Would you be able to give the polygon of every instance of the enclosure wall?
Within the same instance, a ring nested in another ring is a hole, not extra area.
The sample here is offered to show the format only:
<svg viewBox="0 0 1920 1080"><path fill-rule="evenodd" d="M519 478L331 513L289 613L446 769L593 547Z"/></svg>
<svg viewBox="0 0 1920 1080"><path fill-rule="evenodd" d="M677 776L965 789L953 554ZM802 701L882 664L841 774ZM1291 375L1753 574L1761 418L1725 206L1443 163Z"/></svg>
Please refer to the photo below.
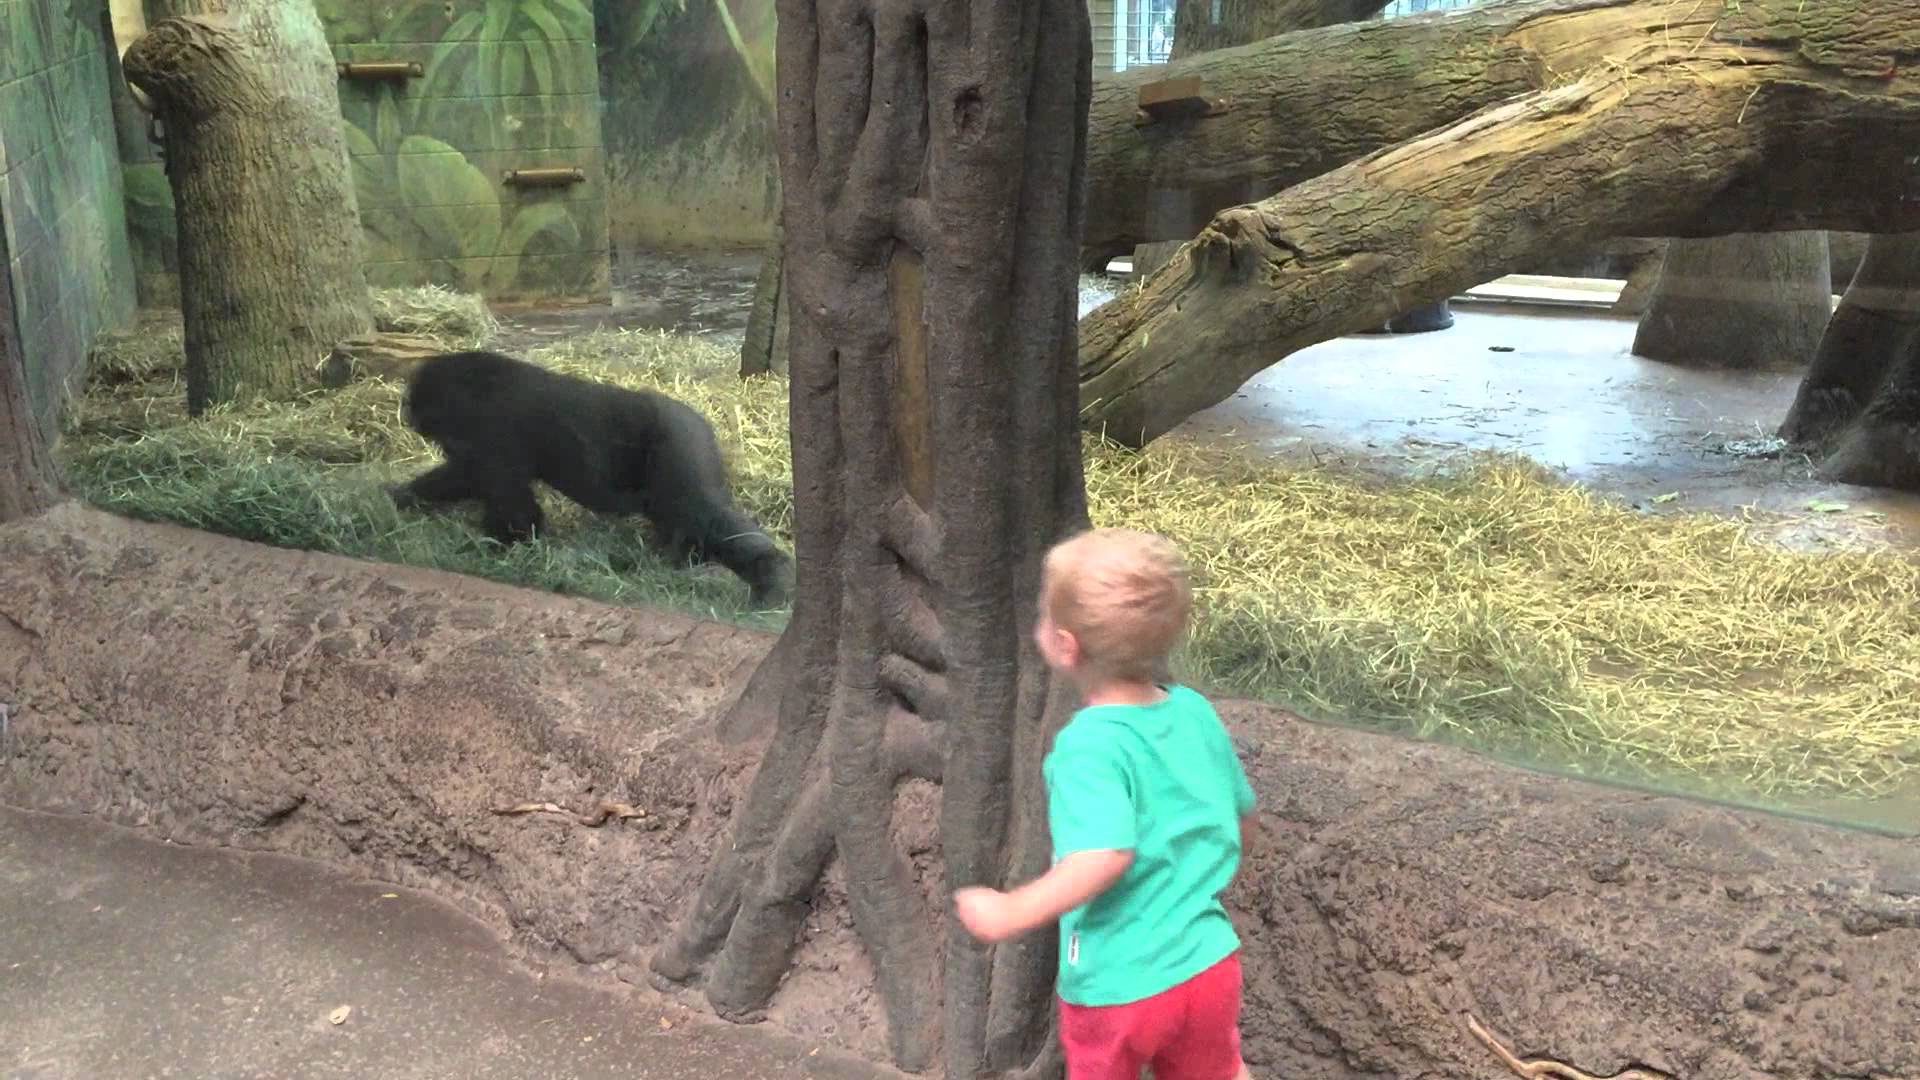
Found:
<svg viewBox="0 0 1920 1080"><path fill-rule="evenodd" d="M757 249L768 242L778 206L778 177L774 158L772 88L775 21L773 0L717 0L680 4L670 0L596 0L600 40L600 74L608 173L613 192L610 213L613 247L665 250Z"/></svg>
<svg viewBox="0 0 1920 1080"><path fill-rule="evenodd" d="M368 277L375 287L437 283L501 300L605 299L608 293L607 224L608 177L602 157L593 13L585 0L317 0L336 59L342 62L412 61L421 65L419 77L391 80L341 79L339 91L368 248ZM564 186L531 188L505 182L509 169L579 168L585 181Z"/></svg>
<svg viewBox="0 0 1920 1080"><path fill-rule="evenodd" d="M108 90L108 43L103 11L59 0L0 0L0 197L12 267L14 297L32 404L43 429L50 437L66 386L83 367L93 333L130 317L134 304L133 276Z"/></svg>
<svg viewBox="0 0 1920 1080"><path fill-rule="evenodd" d="M582 0L316 0L337 62L411 61L421 65L417 76L392 79L340 78L339 94L367 248L369 282L376 288L435 284L486 295L497 301L604 301L609 295L607 209L608 175L602 151L593 12ZM171 304L173 208L158 158L137 142L122 147L131 225L144 302ZM509 169L579 168L585 180L559 186L527 187L506 182Z"/></svg>

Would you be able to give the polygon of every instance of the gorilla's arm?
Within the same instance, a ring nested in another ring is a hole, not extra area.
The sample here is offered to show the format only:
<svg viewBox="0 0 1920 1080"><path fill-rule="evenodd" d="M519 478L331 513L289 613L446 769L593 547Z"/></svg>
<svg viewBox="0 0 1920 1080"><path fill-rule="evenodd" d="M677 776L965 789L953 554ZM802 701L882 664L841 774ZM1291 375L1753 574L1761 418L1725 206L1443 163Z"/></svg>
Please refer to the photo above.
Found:
<svg viewBox="0 0 1920 1080"><path fill-rule="evenodd" d="M395 504L403 509L409 509L425 504L442 504L477 498L481 495L470 479L471 474L464 464L454 459L450 459L442 464L418 476L411 481L394 487L391 492Z"/></svg>

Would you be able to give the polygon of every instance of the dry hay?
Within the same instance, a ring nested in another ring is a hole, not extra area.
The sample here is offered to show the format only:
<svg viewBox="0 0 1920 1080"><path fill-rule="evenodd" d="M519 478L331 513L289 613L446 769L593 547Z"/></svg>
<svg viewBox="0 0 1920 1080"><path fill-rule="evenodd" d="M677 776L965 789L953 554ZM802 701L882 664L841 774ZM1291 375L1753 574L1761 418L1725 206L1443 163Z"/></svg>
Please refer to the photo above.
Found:
<svg viewBox="0 0 1920 1080"><path fill-rule="evenodd" d="M376 328L387 332L428 335L441 340L453 348L475 348L499 334L499 324L482 297L476 294L462 293L439 286L423 286L372 290L372 304Z"/></svg>
<svg viewBox="0 0 1920 1080"><path fill-rule="evenodd" d="M1798 553L1759 540L1760 520L1637 513L1506 458L1470 458L1452 475L1398 483L1326 469L1261 462L1233 450L1166 437L1139 454L1089 439L1086 477L1094 520L1160 530L1181 542L1196 566L1200 609L1184 663L1200 683L1283 701L1311 715L1394 727L1490 748L1543 755L1595 773L1633 774L1754 794L1886 792L1919 767L1920 568L1911 556L1887 548ZM478 545L466 524L394 513L377 484L429 465L433 452L399 424L397 386L376 380L288 405L260 405L184 425L177 382L98 387L70 425L65 452L78 488L106 507L278 543L443 567L616 601L670 602L735 619L745 589L723 576L699 578L647 563L630 531L593 521L553 500L557 541L502 551ZM530 353L532 359L613 382L663 389L704 411L730 453L742 502L790 544L791 499L783 378L738 379L731 350L700 338L643 332L600 332Z"/></svg>
<svg viewBox="0 0 1920 1080"><path fill-rule="evenodd" d="M375 328L383 332L430 335L449 349L478 348L499 335L499 323L482 297L437 286L371 289ZM175 309L151 309L143 311L133 327L99 333L90 351L88 373L90 382L109 384L146 380L185 369L184 338L181 314Z"/></svg>

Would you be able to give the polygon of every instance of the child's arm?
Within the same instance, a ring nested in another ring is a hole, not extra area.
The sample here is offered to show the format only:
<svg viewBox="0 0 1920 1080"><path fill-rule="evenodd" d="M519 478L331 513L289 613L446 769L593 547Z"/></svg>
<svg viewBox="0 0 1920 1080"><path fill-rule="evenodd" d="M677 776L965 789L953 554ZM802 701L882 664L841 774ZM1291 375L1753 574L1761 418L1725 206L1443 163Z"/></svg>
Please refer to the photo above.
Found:
<svg viewBox="0 0 1920 1080"><path fill-rule="evenodd" d="M976 938L991 943L1017 936L1047 924L1098 896L1121 878L1134 861L1132 850L1087 850L1068 855L1041 877L1008 893L981 887L958 889L954 895L958 917Z"/></svg>
<svg viewBox="0 0 1920 1080"><path fill-rule="evenodd" d="M1122 757L1099 730L1070 724L1059 733L1043 767L1048 794L1049 831L1056 851L1067 852L1048 872L1032 882L1006 892L985 888L961 888L953 893L959 919L975 937L985 941L1000 941L1050 923L1112 887L1133 864L1136 838L1131 786Z"/></svg>

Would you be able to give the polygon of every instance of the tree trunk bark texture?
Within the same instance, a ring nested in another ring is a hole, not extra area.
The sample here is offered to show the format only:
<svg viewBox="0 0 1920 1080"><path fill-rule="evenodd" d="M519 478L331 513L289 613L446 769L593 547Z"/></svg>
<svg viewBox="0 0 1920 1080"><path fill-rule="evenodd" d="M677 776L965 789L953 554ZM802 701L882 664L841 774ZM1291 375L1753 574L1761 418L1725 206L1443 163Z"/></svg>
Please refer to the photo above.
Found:
<svg viewBox="0 0 1920 1080"><path fill-rule="evenodd" d="M1170 61L1177 61L1191 55L1246 44L1299 30L1356 22L1373 17L1389 5L1390 0L1181 0L1176 10Z"/></svg>
<svg viewBox="0 0 1920 1080"><path fill-rule="evenodd" d="M26 362L19 335L12 280L12 263L6 235L4 208L0 206L0 524L33 515L55 504L60 498L60 477L29 395Z"/></svg>
<svg viewBox="0 0 1920 1080"><path fill-rule="evenodd" d="M755 287L742 343L739 372L742 377L787 370L789 317L783 285L784 255L783 229L777 218L773 225L771 242Z"/></svg>
<svg viewBox="0 0 1920 1080"><path fill-rule="evenodd" d="M1920 385L1915 381L1920 369L1920 233L1872 236L1857 272L1833 316L1779 434L1822 458L1821 473L1830 479L1866 485L1920 489Z"/></svg>
<svg viewBox="0 0 1920 1080"><path fill-rule="evenodd" d="M1675 240L1668 245L1659 276L1637 330L1632 352L1645 358L1692 367L1749 370L1799 369L1811 361L1834 309L1827 232L1814 230L1766 234L1739 234L1700 240Z"/></svg>
<svg viewBox="0 0 1920 1080"><path fill-rule="evenodd" d="M1243 45L1294 30L1314 28L1370 18L1387 5L1368 0L1188 0L1177 9L1175 58ZM1392 318L1376 331L1389 334L1429 332L1449 328L1453 323L1447 297L1436 297ZM1188 239L1205 223L1196 221L1166 252L1155 254L1156 269L1169 259L1179 243ZM1195 39L1183 49L1180 44L1183 33ZM1208 208L1207 217L1219 208ZM1134 248L1138 259L1141 247Z"/></svg>
<svg viewBox="0 0 1920 1080"><path fill-rule="evenodd" d="M675 984L704 975L706 997L723 1016L751 1016L765 1008L791 963L808 901L835 855L844 869L855 927L874 963L893 1061L912 1072L942 1063L955 1080L1044 1063L1054 952L1044 936L987 951L934 907L951 887L1025 879L1049 863L1037 762L1066 705L1027 638L1045 547L1086 519L1076 412L1077 239L1082 228L1091 38L1085 0L992 0L966 5L893 0L782 0L778 9L779 143L785 249L782 287L791 320L790 407L799 580L789 629L736 708L745 714L777 712L772 745L687 917L652 966ZM939 784L939 855L903 850L892 833L897 798L923 784Z"/></svg>
<svg viewBox="0 0 1920 1080"><path fill-rule="evenodd" d="M1920 227L1920 179L1896 148L1920 139L1920 72L1896 61L1920 45L1920 1L1862 0L1804 8L1797 0L1747 0L1736 10L1704 5L1695 14L1631 0L1577 2L1528 8L1537 33L1597 34L1612 44L1614 60L1571 82L1496 106L1413 142L1383 150L1253 205L1225 210L1153 279L1090 314L1080 330L1084 419L1122 443L1141 445L1232 394L1249 377L1301 348L1377 324L1414 303L1471 287L1562 251L1590 249L1617 235L1699 237L1823 228L1903 231Z"/></svg>
<svg viewBox="0 0 1920 1080"><path fill-rule="evenodd" d="M197 415L213 404L292 394L337 341L373 330L356 197L342 128L334 62L312 0L173 0L169 12L129 47L123 63L128 80L148 95L163 125L166 166L177 209L181 299L184 320L189 411Z"/></svg>
<svg viewBox="0 0 1920 1080"><path fill-rule="evenodd" d="M767 653L768 636L666 612L609 606L442 573L257 545L179 527L131 521L72 503L0 530L0 673L12 708L0 803L102 817L158 838L301 855L449 898L564 971L639 979L711 852L728 850L724 817L750 794L748 751L716 722L737 675ZM1455 749L1297 720L1274 708L1222 699L1220 707L1261 801L1240 877L1224 898L1246 943L1245 1049L1256 1076L1337 1080L1388 1077L1504 1078L1513 1075L1469 1027L1470 1017L1522 1059L1554 1059L1584 1073L1539 1067L1529 1077L1716 1080L1920 1076L1911 1016L1920 992L1920 846L1900 840L1521 770ZM794 975L774 1011L810 1040L879 1056L858 1001L870 996L833 902L823 902L811 943L820 967ZM647 818L590 828L559 815L497 813L524 798L590 807L587 792L649 809Z"/></svg>

